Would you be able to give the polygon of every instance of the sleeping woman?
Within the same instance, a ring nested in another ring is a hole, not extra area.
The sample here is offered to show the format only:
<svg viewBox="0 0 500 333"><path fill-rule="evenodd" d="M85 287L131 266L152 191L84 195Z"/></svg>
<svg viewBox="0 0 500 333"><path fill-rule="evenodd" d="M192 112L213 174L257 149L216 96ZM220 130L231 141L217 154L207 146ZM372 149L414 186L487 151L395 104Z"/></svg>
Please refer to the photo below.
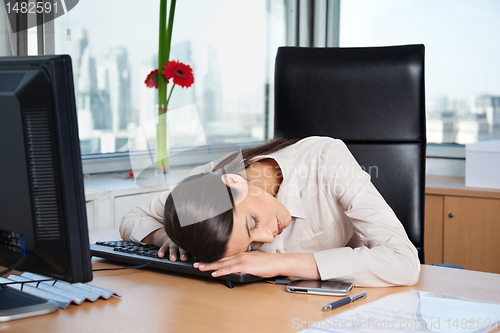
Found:
<svg viewBox="0 0 500 333"><path fill-rule="evenodd" d="M189 252L200 261L193 265L201 271L213 270L216 277L234 273L242 273L265 277L280 275L319 280L339 279L351 282L356 286L376 287L417 284L420 268L417 251L408 238L400 221L370 181L370 175L361 168L342 141L326 137L309 137L302 139L276 139L261 146L242 150L240 160L231 156L222 160L212 169L189 176L172 190L158 195L148 204L134 209L122 219L120 230L122 239L159 246L159 256L169 255L170 260L186 260ZM230 205L224 204L224 197L230 197Z"/></svg>

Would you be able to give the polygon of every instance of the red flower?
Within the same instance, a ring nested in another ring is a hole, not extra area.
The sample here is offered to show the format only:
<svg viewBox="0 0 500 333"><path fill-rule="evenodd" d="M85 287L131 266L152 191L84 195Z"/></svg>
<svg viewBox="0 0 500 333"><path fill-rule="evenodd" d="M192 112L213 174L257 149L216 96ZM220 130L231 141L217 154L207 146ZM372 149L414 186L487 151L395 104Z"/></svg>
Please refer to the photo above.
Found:
<svg viewBox="0 0 500 333"><path fill-rule="evenodd" d="M168 80L172 78L174 83L182 87L187 88L191 86L194 82L194 78L191 67L182 63L178 61L168 61L164 66L163 74Z"/></svg>
<svg viewBox="0 0 500 333"><path fill-rule="evenodd" d="M147 77L145 81L145 83L149 88L153 88L153 87L157 89L158 87L158 70L156 69L152 71L151 72Z"/></svg>

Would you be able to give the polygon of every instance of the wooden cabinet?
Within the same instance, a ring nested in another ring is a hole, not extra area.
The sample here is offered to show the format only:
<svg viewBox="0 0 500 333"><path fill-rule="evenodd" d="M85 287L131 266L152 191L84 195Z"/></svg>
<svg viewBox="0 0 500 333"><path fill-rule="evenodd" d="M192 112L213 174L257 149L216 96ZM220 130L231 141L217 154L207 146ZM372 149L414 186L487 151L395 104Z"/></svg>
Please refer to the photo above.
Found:
<svg viewBox="0 0 500 333"><path fill-rule="evenodd" d="M468 269L500 273L500 199L493 199L462 197L444 196L444 203L443 261L446 263L456 264Z"/></svg>
<svg viewBox="0 0 500 333"><path fill-rule="evenodd" d="M425 229L424 246L425 262L426 264L443 263L443 213L444 197L439 195L432 195L426 194L425 199Z"/></svg>
<svg viewBox="0 0 500 333"><path fill-rule="evenodd" d="M424 241L426 264L441 263L457 265L467 269L496 273L500 273L500 190L492 190L472 188L465 188L463 178L457 177L446 177L428 176L426 188L425 239Z"/></svg>

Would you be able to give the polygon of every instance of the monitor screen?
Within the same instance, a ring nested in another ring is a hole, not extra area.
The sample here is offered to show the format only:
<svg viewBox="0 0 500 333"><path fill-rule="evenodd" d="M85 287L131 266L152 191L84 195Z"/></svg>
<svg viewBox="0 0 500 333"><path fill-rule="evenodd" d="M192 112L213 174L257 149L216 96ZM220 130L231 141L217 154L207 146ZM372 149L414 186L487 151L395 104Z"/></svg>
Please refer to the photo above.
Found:
<svg viewBox="0 0 500 333"><path fill-rule="evenodd" d="M91 255L90 255L82 168L71 59L68 55L15 57L0 57L0 266L9 267L25 256L23 263L16 269L40 274L70 282L86 282L92 280Z"/></svg>

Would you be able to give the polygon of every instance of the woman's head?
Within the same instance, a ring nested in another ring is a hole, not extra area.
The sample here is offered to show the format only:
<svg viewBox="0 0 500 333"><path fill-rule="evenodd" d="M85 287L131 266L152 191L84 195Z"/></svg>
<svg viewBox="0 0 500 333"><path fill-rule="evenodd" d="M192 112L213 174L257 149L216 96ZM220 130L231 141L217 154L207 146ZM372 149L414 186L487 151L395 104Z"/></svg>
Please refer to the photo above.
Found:
<svg viewBox="0 0 500 333"><path fill-rule="evenodd" d="M211 262L236 253L259 248L263 243L272 242L275 236L288 226L291 218L289 212L279 201L256 184L249 183L241 171L249 165L252 158L261 155L269 154L298 141L279 139L262 146L243 151L244 162L233 155L225 159L214 168L214 172L200 174L188 177L174 188L165 203L164 220L164 226L168 236L180 247L196 256L201 261Z"/></svg>
<svg viewBox="0 0 500 333"><path fill-rule="evenodd" d="M247 182L241 177L237 175L229 174L222 177L222 181L228 186L237 190L238 193L246 193L245 197L238 201L232 211L233 224L232 222L232 232L228 240L224 256L231 256L238 253L258 249L265 243L270 243L290 224L291 218L289 211L272 195L267 192L260 186Z"/></svg>
<svg viewBox="0 0 500 333"><path fill-rule="evenodd" d="M233 195L221 181L221 173L206 173L189 177L175 187L166 200L164 214L164 227L169 238L186 251L195 255L201 261L213 261L224 256L226 248L232 229L232 206L228 210L224 201L219 198Z"/></svg>

